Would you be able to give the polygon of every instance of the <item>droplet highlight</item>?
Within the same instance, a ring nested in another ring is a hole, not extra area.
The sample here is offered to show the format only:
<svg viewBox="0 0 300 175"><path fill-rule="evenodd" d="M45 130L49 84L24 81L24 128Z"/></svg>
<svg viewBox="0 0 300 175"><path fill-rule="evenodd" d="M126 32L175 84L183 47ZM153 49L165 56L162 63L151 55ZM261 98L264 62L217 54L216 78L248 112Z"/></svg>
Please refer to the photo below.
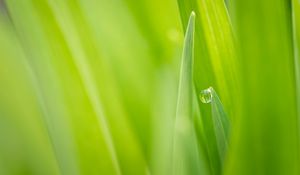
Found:
<svg viewBox="0 0 300 175"><path fill-rule="evenodd" d="M211 103L213 95L212 97L212 87L208 87L210 88L205 89L200 92L200 99L202 103L207 103L205 104L210 103Z"/></svg>

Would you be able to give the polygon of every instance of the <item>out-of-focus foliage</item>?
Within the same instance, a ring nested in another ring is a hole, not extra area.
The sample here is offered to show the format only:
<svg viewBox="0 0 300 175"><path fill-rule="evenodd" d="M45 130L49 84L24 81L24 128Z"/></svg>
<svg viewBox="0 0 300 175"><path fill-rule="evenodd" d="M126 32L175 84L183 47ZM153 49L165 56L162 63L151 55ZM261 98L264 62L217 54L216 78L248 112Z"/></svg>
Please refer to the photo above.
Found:
<svg viewBox="0 0 300 175"><path fill-rule="evenodd" d="M7 175L36 174L89 174L115 174L119 175L150 174L158 175L175 174L239 175L243 174L299 174L300 124L300 75L299 66L300 26L300 2L296 0L156 0L0 0L0 174Z"/></svg>

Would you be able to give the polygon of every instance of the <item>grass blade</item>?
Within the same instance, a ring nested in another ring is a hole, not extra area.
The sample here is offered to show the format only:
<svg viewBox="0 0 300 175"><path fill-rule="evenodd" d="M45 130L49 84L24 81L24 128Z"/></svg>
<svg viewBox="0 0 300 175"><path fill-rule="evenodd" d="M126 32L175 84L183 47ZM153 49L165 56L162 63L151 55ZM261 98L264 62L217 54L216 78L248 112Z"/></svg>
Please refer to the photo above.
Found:
<svg viewBox="0 0 300 175"><path fill-rule="evenodd" d="M96 65L100 64L101 70L100 77L95 76L99 68L92 63L96 60L90 58L95 56L99 58L99 51L93 50L95 41L92 37L89 25L83 26L82 23L88 23L86 17L82 12L79 3L69 3L57 1L49 1L50 7L61 30L71 54L82 81L89 100L91 102L92 108L98 120L99 127L102 131L103 136L106 143L117 174L140 174L148 171L148 166L147 164L139 143L128 122L128 117L122 106L120 107L117 100L116 104L111 103L115 96L110 93L118 93L110 90L116 89L114 82L109 78L113 77L106 72L108 68L104 68L106 62L104 61L100 63L96 61ZM109 89L109 93L104 95L103 89ZM81 35L81 34L87 35L91 39L89 40ZM81 2L86 5L92 2ZM105 85L109 81L113 85ZM139 166L136 166L135 162L139 162ZM109 97L108 101L104 96ZM98 79L103 80L99 83ZM72 17L76 14L76 18ZM105 59L102 57L101 61Z"/></svg>
<svg viewBox="0 0 300 175"><path fill-rule="evenodd" d="M298 123L300 125L300 54L299 56L300 50L300 9L300 2L297 0L292 0L292 14L293 32L293 37L294 55L295 73L296 79L297 101L298 119ZM300 129L299 131L299 136L300 134ZM298 127L299 129L299 126L298 124Z"/></svg>
<svg viewBox="0 0 300 175"><path fill-rule="evenodd" d="M203 89L210 86L214 87L219 93L221 99L230 116L235 116L231 114L236 114L236 111L233 111L233 106L237 105L237 102L230 97L237 94L238 94L238 67L239 63L237 59L231 23L223 0L186 0L188 1L177 0L184 29L187 23L186 19L189 11L194 11L199 16L196 21L195 28L195 47L197 48L195 51L195 70L194 68L196 90L200 92Z"/></svg>
<svg viewBox="0 0 300 175"><path fill-rule="evenodd" d="M102 174L110 174L115 172L108 147L97 123L97 118L89 100L77 70L67 46L66 41L62 34L46 1L28 1L21 3L16 3L16 1L9 1L8 5L15 25L21 40L28 56L26 59L31 63L41 92L45 101L45 105L48 110L45 113L46 122L50 130L50 137L54 139L54 143L57 145L55 148L60 161L59 162L63 174L78 174L79 172L85 174L92 174L96 172ZM72 143L69 143L71 139ZM68 135L66 133L67 129Z"/></svg>
<svg viewBox="0 0 300 175"><path fill-rule="evenodd" d="M172 73L168 68L164 68L158 75L157 85L158 85L157 89L157 93L156 97L157 101L155 104L155 110L153 118L153 143L151 165L151 174L162 175L169 174L172 167L172 161L170 161L172 156L173 137L174 133L173 131L174 125L174 118L176 111L177 83L175 77Z"/></svg>
<svg viewBox="0 0 300 175"><path fill-rule="evenodd" d="M199 155L198 147L195 132L193 121L193 108L192 110L193 102L193 59L194 37L194 29L195 15L193 11L190 17L185 37L182 58L179 87L178 93L177 108L175 123L174 145L173 156L173 174L200 174L206 169L203 169Z"/></svg>
<svg viewBox="0 0 300 175"><path fill-rule="evenodd" d="M72 20L69 15L70 15L67 10L69 8L65 8L59 12L59 8L60 4L54 1L50 1L50 5L53 10L55 15L61 14L63 15L56 16L56 19L60 25L61 30L67 41L68 46L71 51L75 64L77 68L82 81L83 81L84 87L88 97L91 102L92 107L97 117L99 125L102 130L105 142L106 143L115 169L115 174L120 175L121 171L118 158L117 159L117 154L115 150L115 145L113 141L109 125L103 110L103 106L101 101L99 98L98 90L97 90L93 76L90 71L90 69L87 61L87 57L83 49L84 48L81 44L80 39L77 37L76 30L72 25Z"/></svg>
<svg viewBox="0 0 300 175"><path fill-rule="evenodd" d="M235 19L235 27L237 32L238 44L240 51L242 83L242 94L243 96L241 116L237 124L240 128L233 133L232 142L232 147L229 152L230 155L226 172L226 174L299 174L299 148L297 132L297 126L296 89L292 40L292 36L291 5L290 1L280 0L267 0L263 1L257 0L247 1L233 0L234 5L233 12Z"/></svg>
<svg viewBox="0 0 300 175"><path fill-rule="evenodd" d="M228 116L234 120L239 112L240 106L239 99L240 95L238 81L239 83L238 67L239 63L237 59L232 29L229 17L223 0L177 0L183 25L185 27L187 23L186 18L188 11L194 10L199 17L196 21L195 38L195 61L194 78L196 89L198 93L203 89L210 86L214 87L218 91ZM204 145L204 151L209 159L211 172L214 174L221 174L222 162L218 148L218 144L216 139L216 134L214 130L214 123L211 117L211 110L209 106L204 105L199 102L203 124L203 135L206 137ZM237 98L232 98L233 96Z"/></svg>
<svg viewBox="0 0 300 175"><path fill-rule="evenodd" d="M216 135L217 145L219 152L222 163L225 159L226 154L228 147L229 140L230 124L229 119L219 98L217 94L214 89L211 87L207 89L206 89L201 92L200 98L203 103L210 103L211 105L211 112L214 128Z"/></svg>
<svg viewBox="0 0 300 175"><path fill-rule="evenodd" d="M25 63L25 55L22 49L12 24L9 20L0 14L0 36L1 40L0 45L0 80L1 84L0 91L0 168L0 174L60 174L61 170L57 161L58 157L60 162L62 157L57 156L57 152L53 148L53 144L50 139L44 124L41 119L43 111L36 96L35 88L31 80L30 72L29 72Z"/></svg>

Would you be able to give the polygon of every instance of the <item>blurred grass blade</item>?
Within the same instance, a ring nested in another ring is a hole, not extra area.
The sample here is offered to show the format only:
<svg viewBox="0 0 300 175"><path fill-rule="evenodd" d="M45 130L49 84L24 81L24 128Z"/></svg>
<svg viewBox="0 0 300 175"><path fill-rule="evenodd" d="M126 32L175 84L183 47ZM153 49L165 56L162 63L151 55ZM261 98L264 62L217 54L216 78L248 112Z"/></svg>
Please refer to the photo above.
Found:
<svg viewBox="0 0 300 175"><path fill-rule="evenodd" d="M293 36L294 62L295 70L296 84L297 102L297 106L298 124L298 142L300 142L300 99L300 54L299 56L300 52L300 1L298 0L292 0L292 18L293 32Z"/></svg>
<svg viewBox="0 0 300 175"><path fill-rule="evenodd" d="M241 63L242 102L241 117L237 123L239 127L236 131L232 132L232 147L230 147L228 161L225 174L233 175L246 174L299 174L299 145L297 133L297 101L292 39L291 1L279 0L253 0L249 1L233 0L234 5L233 12L235 19L235 27L237 34Z"/></svg>
<svg viewBox="0 0 300 175"><path fill-rule="evenodd" d="M49 136L41 119L42 115L42 110L34 90L29 71L24 63L25 56L13 27L9 20L0 15L0 36L1 40L0 45L0 80L1 84L0 91L0 174L8 175L11 174L61 174L61 167L58 166L57 157L59 162L63 160L62 157L57 155L59 151L63 156L68 156L62 150L56 151L52 146L57 144L51 144L52 139ZM63 140L56 139L58 142ZM64 134L62 131L60 134Z"/></svg>
<svg viewBox="0 0 300 175"><path fill-rule="evenodd" d="M211 87L202 91L201 90L200 98L203 103L210 103L211 105L211 113L214 126L214 128L216 135L217 145L222 163L222 165L225 158L228 147L229 137L230 128L230 124L229 119L219 98L217 94L214 89Z"/></svg>
<svg viewBox="0 0 300 175"><path fill-rule="evenodd" d="M178 97L177 104L177 109L175 123L174 145L173 156L173 174L200 174L205 170L201 166L201 160L200 160L197 142L193 121L193 80L192 76L193 64L194 34L195 14L192 12L189 19L189 23L187 29L184 42L182 58L180 77Z"/></svg>
<svg viewBox="0 0 300 175"><path fill-rule="evenodd" d="M53 69L52 65L49 61L49 59L53 53L51 53L50 48L46 46L47 39L43 38L42 29L40 25L37 21L37 17L33 11L32 3L29 1L17 3L18 2L12 0L10 1L6 1L10 14L23 48L26 52L26 62L30 65L27 70L30 77L33 89L36 96L41 113L40 117L43 117L51 139L58 162L61 173L74 174L79 174L78 161L77 157L75 155L75 143L71 129L70 122L67 117L66 109L66 105L62 97L63 95L62 91L58 88L56 83L59 79L59 77Z"/></svg>
<svg viewBox="0 0 300 175"><path fill-rule="evenodd" d="M96 172L102 174L111 174L116 172L109 150L111 148L106 144L97 119L96 113L93 109L90 101L83 85L82 80L75 65L66 41L54 17L53 13L45 0L39 1L32 0L20 3L12 0L8 2L10 13L17 31L23 44L24 49L28 57L26 58L31 65L38 84L36 91L42 94L46 109L45 113L46 123L50 131L50 136L53 140L60 166L63 174L92 174Z"/></svg>
<svg viewBox="0 0 300 175"><path fill-rule="evenodd" d="M300 55L299 57L300 49L300 1L298 0L292 0L292 14L293 32L293 37L294 55L295 74L296 78L297 100L298 120L298 124L300 124ZM299 131L299 136L300 134L300 129ZM299 125L298 126L299 128Z"/></svg>
<svg viewBox="0 0 300 175"><path fill-rule="evenodd" d="M91 32L87 18L87 14L83 13L80 4L76 2L70 3L59 1L48 1L51 9L54 14L56 22L58 23L63 36L65 37L67 46L70 51L74 62L79 73L80 79L82 80L84 89L87 94L88 98L91 103L92 108L98 120L99 127L102 131L103 136L116 172L118 174L142 174L148 171L148 166L135 134L131 131L133 130L128 122L128 117L124 111L123 106L119 107L119 102L112 103L117 93L118 93L114 83L113 75L109 75L108 68L104 68L106 65L103 58L98 60L96 59L91 59L91 57L99 56L99 51L94 49L95 45L95 41ZM106 89L109 89L109 93L103 95ZM86 2L87 4L91 5L95 2ZM110 45L115 51L116 46ZM90 40L86 38L82 36L89 36ZM135 162L139 162L138 167ZM103 76L94 76L99 74ZM110 82L109 86L106 82ZM115 91L111 91L113 87Z"/></svg>
<svg viewBox="0 0 300 175"><path fill-rule="evenodd" d="M172 163L169 159L172 157L173 135L174 122L176 111L177 83L175 77L172 72L169 68L164 68L158 72L157 81L157 93L156 97L157 101L154 106L153 123L153 144L151 162L151 174L158 175L162 175L169 174L172 167Z"/></svg>
<svg viewBox="0 0 300 175"><path fill-rule="evenodd" d="M186 19L188 12L194 10L199 17L196 19L195 32L195 58L194 79L196 87L196 91L198 92L210 86L215 88L219 95L225 110L229 116L234 120L239 112L240 106L240 98L238 66L239 64L237 59L231 23L223 0L177 0L183 25L184 29L186 27L187 21ZM214 124L212 119L210 106L204 105L199 102L203 124L203 135L206 137L204 145L204 151L209 159L211 172L214 174L220 174L222 167L218 145L216 138L216 134L214 130Z"/></svg>
<svg viewBox="0 0 300 175"><path fill-rule="evenodd" d="M119 175L121 174L121 171L115 148L115 146L107 119L106 115L104 115L103 106L101 100L98 98L99 96L98 92L93 75L90 70L87 60L87 56L84 51L83 47L80 41L80 38L76 37L77 36L76 32L76 28L72 28L72 20L70 16L70 11L68 14L68 9L67 7L62 10L58 11L60 6L60 3L53 1L49 1L49 3L54 12L57 21L60 25L59 26L63 34L66 39L68 46L74 59L74 62L78 70L80 77L83 82L85 90L90 101L93 109L96 115L106 143L115 169L115 173Z"/></svg>
<svg viewBox="0 0 300 175"><path fill-rule="evenodd" d="M92 36L88 39L81 37L82 42L89 43L91 47L97 49L91 53L101 54L98 59L88 59L92 73L99 75L106 75L104 76L95 76L98 88L101 94L101 99L105 107L105 110L108 115L108 119L111 124L114 139L116 139L116 148L120 158L122 169L127 169L128 174L142 174L147 166L145 160L150 162L151 150L151 133L152 133L151 118L153 98L154 77L153 56L148 47L149 46L133 18L131 12L127 9L124 1L112 0L102 0L100 1L81 1L77 5L82 11L82 15L87 29L78 35L84 36L87 32ZM86 53L92 58L95 54L90 54L92 49L87 49ZM76 28L82 28L81 22L77 23ZM140 162L138 167L135 162Z"/></svg>

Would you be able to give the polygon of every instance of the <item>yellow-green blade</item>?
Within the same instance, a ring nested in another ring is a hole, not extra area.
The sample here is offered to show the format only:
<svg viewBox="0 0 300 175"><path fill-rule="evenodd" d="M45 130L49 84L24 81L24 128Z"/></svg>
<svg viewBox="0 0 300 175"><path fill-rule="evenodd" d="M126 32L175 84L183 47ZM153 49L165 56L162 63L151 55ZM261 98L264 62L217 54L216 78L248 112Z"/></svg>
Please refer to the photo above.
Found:
<svg viewBox="0 0 300 175"><path fill-rule="evenodd" d="M300 2L297 0L292 0L292 16L293 34L293 41L294 57L295 75L296 79L297 97L297 102L298 118L298 122L300 122L300 54L300 20ZM300 132L299 128L298 129Z"/></svg>
<svg viewBox="0 0 300 175"><path fill-rule="evenodd" d="M177 0L184 28L187 24L186 17L189 10L194 10L199 17L197 18L195 26L195 58L194 79L197 93L210 86L214 87L218 93L226 111L233 120L237 117L238 112L240 108L239 97L239 83L238 66L239 64L236 55L235 42L229 17L223 0ZM213 174L220 174L222 169L222 161L220 155L216 138L216 134L214 130L214 124L212 119L210 107L204 105L199 102L201 112L203 127L202 133L203 132L206 139L198 141L204 143L204 152L206 153L210 163L210 168ZM232 98L233 95L237 98Z"/></svg>
<svg viewBox="0 0 300 175"><path fill-rule="evenodd" d="M15 174L60 174L60 168L58 162L57 156L54 149L42 119L42 111L39 105L39 102L36 96L29 72L25 62L25 55L21 47L13 26L8 18L4 17L0 13L0 36L1 40L0 45L0 80L1 84L0 89L0 174L6 175Z"/></svg>
<svg viewBox="0 0 300 175"><path fill-rule="evenodd" d="M156 90L157 90L155 99L157 99L154 108L154 112L152 121L153 125L153 129L152 144L153 144L152 149L152 153L150 170L151 174L162 175L169 174L172 167L172 161L170 161L172 157L173 139L174 131L173 133L174 125L174 121L176 113L177 81L169 68L163 68L159 73L157 77L157 86Z"/></svg>
<svg viewBox="0 0 300 175"><path fill-rule="evenodd" d="M203 90L200 95L200 99L202 103L206 103L210 104L211 108L211 116L213 121L213 125L216 136L217 146L222 164L224 163L228 147L230 130L230 121L218 96L214 89L211 86L210 88Z"/></svg>
<svg viewBox="0 0 300 175"><path fill-rule="evenodd" d="M79 173L90 174L98 173L103 174L110 174L117 173L118 169L110 150L114 149L107 141L103 128L106 124L101 121L96 117L107 117L92 108L102 108L97 102L99 96L92 96L93 100L90 99L85 87L91 85L86 83L89 79L82 80L82 77L74 62L73 53L68 44L78 44L78 42L70 39L71 34L73 39L78 36L70 32L66 38L60 28L59 24L55 18L54 13L46 1L28 1L21 3L17 3L11 0L8 4L13 20L20 37L24 44L23 46L29 56L27 59L31 63L40 88L42 92L43 97L46 102L45 106L51 110L44 112L48 116L46 121L50 129L50 135L54 140L54 144L59 145L55 148L61 158L59 163L64 174L75 174ZM141 155L135 141L132 141L131 133L128 134L128 129L124 129L125 122L121 121L122 111L116 108L115 111L121 114L118 123L114 123L114 133L117 131L122 132L122 136L115 134L113 135L118 138L118 144L119 152L128 156L122 156L124 168L137 172L147 172L142 158L137 161L130 161ZM59 128L70 129L70 135L66 138L61 140L59 139L67 134L60 131ZM109 80L107 74L103 74L103 69L99 69L102 71L101 80ZM78 18L70 19L64 16L67 25ZM135 162L139 162L139 168L127 165ZM89 46L88 43L79 48L79 52ZM100 57L94 54L94 50L88 54L94 55L88 59ZM65 144L69 140L73 140L72 144ZM66 11L69 9L63 9L62 14ZM72 29L77 30L78 26ZM72 14L77 14L76 11ZM89 36L88 34L83 36Z"/></svg>
<svg viewBox="0 0 300 175"><path fill-rule="evenodd" d="M231 24L225 4L223 0L177 0L184 29L187 23L186 17L189 11L193 10L199 16L196 20L195 29L195 60L194 79L197 91L200 91L210 86L214 87L219 93L220 97L229 113L229 115L236 114L235 108L238 103L230 97L233 93L238 95L238 67L239 63L236 56L235 43Z"/></svg>
<svg viewBox="0 0 300 175"><path fill-rule="evenodd" d="M198 149L197 141L193 121L193 60L194 38L194 33L195 15L192 11L189 21L186 32L183 49L181 66L179 87L178 91L177 108L175 123L174 141L173 154L173 163L172 174L176 174L180 175L185 174L200 174L206 171L204 168Z"/></svg>
<svg viewBox="0 0 300 175"><path fill-rule="evenodd" d="M233 3L234 6L235 28L237 32L238 44L240 51L239 57L241 61L242 89L242 112L237 123L239 128L232 132L233 136L232 148L230 149L228 162L225 173L229 175L240 174L299 174L299 150L297 126L296 84L295 79L292 37L291 2L283 0L254 0L250 1L234 0Z"/></svg>

